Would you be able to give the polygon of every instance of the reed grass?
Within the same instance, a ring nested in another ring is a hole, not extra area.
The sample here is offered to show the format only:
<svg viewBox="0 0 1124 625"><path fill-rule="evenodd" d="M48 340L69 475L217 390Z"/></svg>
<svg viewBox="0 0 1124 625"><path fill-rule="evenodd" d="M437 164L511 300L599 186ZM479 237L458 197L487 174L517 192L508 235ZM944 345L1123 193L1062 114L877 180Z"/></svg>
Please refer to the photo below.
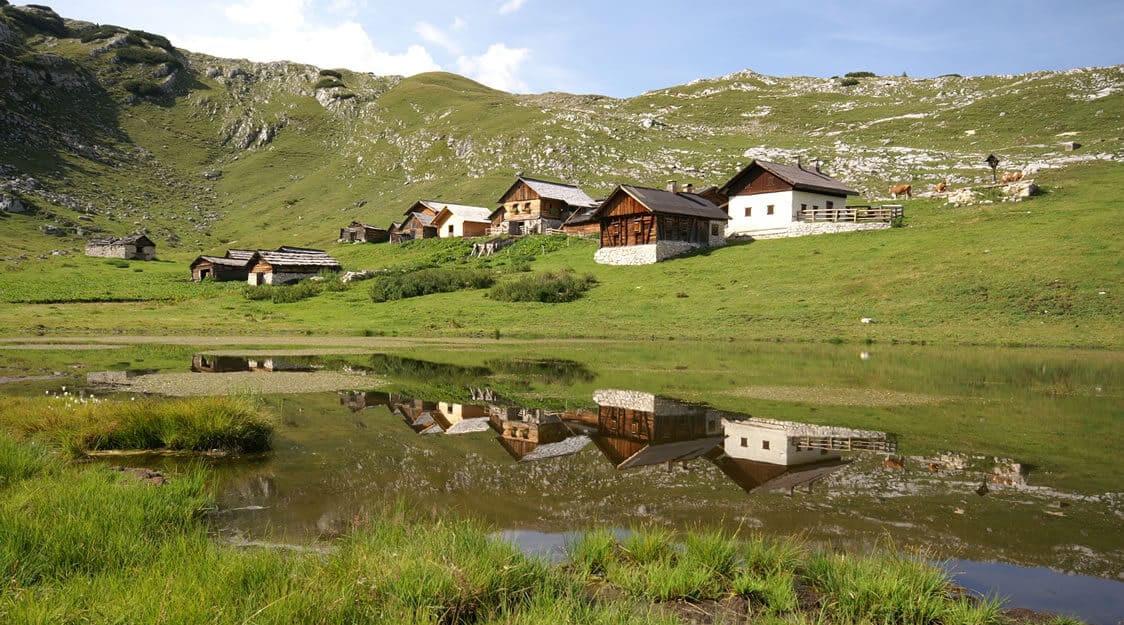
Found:
<svg viewBox="0 0 1124 625"><path fill-rule="evenodd" d="M18 437L33 437L50 440L75 456L94 450L160 450L256 452L269 449L272 425L251 398L226 396L167 399L113 400L93 400L68 397L0 398L0 428Z"/></svg>

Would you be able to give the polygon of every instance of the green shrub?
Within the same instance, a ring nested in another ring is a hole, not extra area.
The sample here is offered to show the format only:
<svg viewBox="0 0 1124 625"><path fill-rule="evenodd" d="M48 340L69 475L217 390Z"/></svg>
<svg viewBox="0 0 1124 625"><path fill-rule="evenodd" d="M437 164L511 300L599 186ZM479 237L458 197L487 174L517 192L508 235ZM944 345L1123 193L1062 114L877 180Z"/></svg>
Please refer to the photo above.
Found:
<svg viewBox="0 0 1124 625"><path fill-rule="evenodd" d="M164 91L160 84L138 79L131 79L121 82L122 88L131 93L141 97L155 98L163 95Z"/></svg>
<svg viewBox="0 0 1124 625"><path fill-rule="evenodd" d="M384 274L375 278L370 289L370 295L373 302L382 302L403 299L431 294L471 289L481 289L490 287L495 282L491 271L464 267L423 269L401 274Z"/></svg>
<svg viewBox="0 0 1124 625"><path fill-rule="evenodd" d="M12 19L23 30L31 34L40 33L45 33L60 37L68 37L70 33L62 18L55 13L51 8L40 5L27 5L23 7L8 6L3 8L3 14Z"/></svg>
<svg viewBox="0 0 1124 625"><path fill-rule="evenodd" d="M118 34L126 32L124 28L112 25L103 25L89 29L81 33L80 40L84 43L88 43L97 40L108 39Z"/></svg>
<svg viewBox="0 0 1124 625"><path fill-rule="evenodd" d="M861 82L856 78L846 78L840 81L840 85L846 87L858 85Z"/></svg>
<svg viewBox="0 0 1124 625"><path fill-rule="evenodd" d="M336 79L342 80L343 76L339 71L331 69L323 69L319 71L319 76L324 77L332 77Z"/></svg>
<svg viewBox="0 0 1124 625"><path fill-rule="evenodd" d="M243 288L243 295L245 299L253 301L263 301L268 300L274 303L292 303L313 297L321 293L323 289L323 282L305 280L293 285L264 285L256 286L248 285Z"/></svg>
<svg viewBox="0 0 1124 625"><path fill-rule="evenodd" d="M130 64L136 64L157 65L167 63L177 68L182 67L182 64L172 56L163 50L153 49L137 46L130 46L118 49L115 51L115 59L120 62Z"/></svg>
<svg viewBox="0 0 1124 625"><path fill-rule="evenodd" d="M314 89L326 89L346 86L341 81L336 78L330 77L323 77L314 84Z"/></svg>
<svg viewBox="0 0 1124 625"><path fill-rule="evenodd" d="M844 75L845 78L871 78L876 77L875 73L867 71L859 71L855 72L849 72Z"/></svg>
<svg viewBox="0 0 1124 625"><path fill-rule="evenodd" d="M579 276L571 270L539 273L498 284L491 289L489 296L500 301L558 303L569 302L580 298L583 293L596 284L596 279L589 274Z"/></svg>
<svg viewBox="0 0 1124 625"><path fill-rule="evenodd" d="M162 48L170 53L174 48L168 39L161 35L151 33L141 30L132 30L130 34L138 37L149 44Z"/></svg>

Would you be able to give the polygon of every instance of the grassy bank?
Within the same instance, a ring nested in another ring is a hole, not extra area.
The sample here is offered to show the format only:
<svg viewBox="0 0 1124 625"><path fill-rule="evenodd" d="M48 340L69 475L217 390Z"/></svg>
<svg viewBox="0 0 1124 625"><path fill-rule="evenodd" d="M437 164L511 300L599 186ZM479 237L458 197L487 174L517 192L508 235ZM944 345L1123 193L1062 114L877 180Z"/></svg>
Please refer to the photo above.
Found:
<svg viewBox="0 0 1124 625"><path fill-rule="evenodd" d="M57 622L326 623L679 623L706 613L732 623L765 618L768 622L981 625L1006 623L997 600L978 601L957 595L945 574L928 564L892 552L855 558L808 550L801 543L700 532L679 536L655 529L638 529L622 539L600 530L585 535L570 546L570 564L556 566L528 557L491 536L487 527L469 520L425 516L396 505L353 519L350 533L327 553L223 547L208 537L202 515L208 503L204 473L192 470L157 488L100 466L67 466L41 449L0 435L0 457L22 460L0 463L0 619L12 624Z"/></svg>
<svg viewBox="0 0 1124 625"><path fill-rule="evenodd" d="M58 446L74 455L103 450L145 450L253 452L268 450L272 425L250 399L234 397L214 397L179 399L156 399L128 400L65 396L26 398L0 397L0 428L20 437L44 441Z"/></svg>

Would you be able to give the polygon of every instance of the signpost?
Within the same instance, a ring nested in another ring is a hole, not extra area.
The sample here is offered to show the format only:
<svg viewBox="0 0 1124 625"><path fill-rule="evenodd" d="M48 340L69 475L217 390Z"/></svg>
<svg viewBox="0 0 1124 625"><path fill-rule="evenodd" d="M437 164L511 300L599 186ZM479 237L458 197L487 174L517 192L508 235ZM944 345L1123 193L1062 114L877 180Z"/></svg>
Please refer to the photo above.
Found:
<svg viewBox="0 0 1124 625"><path fill-rule="evenodd" d="M992 170L993 174L993 183L997 183L997 177L996 170L1000 162L998 158L993 154L989 154L987 157L985 162L989 165Z"/></svg>

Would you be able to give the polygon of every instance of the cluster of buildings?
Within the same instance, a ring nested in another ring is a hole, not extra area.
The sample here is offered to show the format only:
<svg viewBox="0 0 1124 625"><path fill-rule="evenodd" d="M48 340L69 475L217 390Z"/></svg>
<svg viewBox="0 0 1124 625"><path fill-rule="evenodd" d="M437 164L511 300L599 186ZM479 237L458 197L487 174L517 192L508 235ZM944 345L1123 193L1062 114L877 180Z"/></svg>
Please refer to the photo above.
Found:
<svg viewBox="0 0 1124 625"><path fill-rule="evenodd" d="M809 168L798 162L791 165L754 160L723 185L696 190L689 183L682 188L673 180L662 189L619 184L608 196L597 201L578 186L520 176L497 201L497 209L425 200L417 202L404 213L404 219L384 229L354 221L340 232L340 242L395 242L434 237L480 237L562 232L568 234L599 237L601 246L595 260L605 264L646 264L678 255L695 248L723 245L728 237L794 236L822 232L887 227L895 212L884 207L847 207L847 198L859 192L822 172L817 164Z"/></svg>
<svg viewBox="0 0 1124 625"><path fill-rule="evenodd" d="M322 272L339 272L342 268L339 262L322 250L289 246L282 246L274 250L255 250L229 249L224 256L198 256L190 266L193 281L208 279L219 281L239 280L255 286L285 284L295 282L318 275Z"/></svg>

